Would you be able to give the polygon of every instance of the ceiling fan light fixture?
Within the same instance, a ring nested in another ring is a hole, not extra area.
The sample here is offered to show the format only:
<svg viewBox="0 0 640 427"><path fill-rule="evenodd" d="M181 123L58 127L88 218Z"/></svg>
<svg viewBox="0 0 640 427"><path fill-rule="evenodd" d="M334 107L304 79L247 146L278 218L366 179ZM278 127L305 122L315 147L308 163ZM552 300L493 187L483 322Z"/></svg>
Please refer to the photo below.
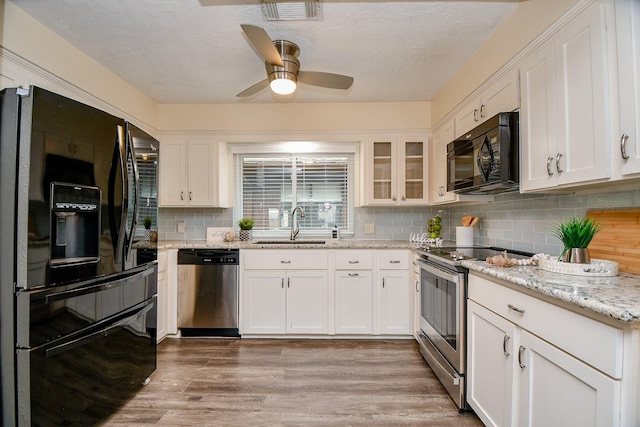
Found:
<svg viewBox="0 0 640 427"><path fill-rule="evenodd" d="M274 77L270 82L270 87L273 92L280 95L287 95L291 94L295 91L297 86L296 81L292 79L287 76L283 75L283 76Z"/></svg>

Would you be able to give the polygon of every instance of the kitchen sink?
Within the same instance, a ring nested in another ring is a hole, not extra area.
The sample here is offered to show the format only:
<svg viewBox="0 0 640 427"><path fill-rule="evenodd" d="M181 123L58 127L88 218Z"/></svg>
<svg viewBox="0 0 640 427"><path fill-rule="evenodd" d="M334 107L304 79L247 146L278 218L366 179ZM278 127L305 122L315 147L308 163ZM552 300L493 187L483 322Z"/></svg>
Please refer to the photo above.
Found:
<svg viewBox="0 0 640 427"><path fill-rule="evenodd" d="M253 243L256 244L261 244L265 245L270 244L276 245L277 244L289 244L287 245L301 244L322 245L327 242L324 240L305 240L303 239L299 240L295 240L283 239L281 240L260 240Z"/></svg>

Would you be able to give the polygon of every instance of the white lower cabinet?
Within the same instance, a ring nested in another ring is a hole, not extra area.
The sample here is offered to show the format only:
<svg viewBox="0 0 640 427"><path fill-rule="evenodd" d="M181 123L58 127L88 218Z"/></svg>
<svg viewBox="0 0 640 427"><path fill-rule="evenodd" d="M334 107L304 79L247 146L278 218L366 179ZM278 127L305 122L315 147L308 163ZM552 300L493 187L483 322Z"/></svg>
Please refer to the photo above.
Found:
<svg viewBox="0 0 640 427"><path fill-rule="evenodd" d="M412 334L412 307L411 303L412 299L410 273L410 251L402 250L387 250L378 252L380 303L379 307L380 335L399 335Z"/></svg>
<svg viewBox="0 0 640 427"><path fill-rule="evenodd" d="M367 335L372 333L372 276L371 271L336 271L334 284L335 288L335 334L362 334Z"/></svg>
<svg viewBox="0 0 640 427"><path fill-rule="evenodd" d="M467 342L468 376L467 401L486 426L620 426L622 359L622 330L613 327L518 292L486 279L470 274L469 279L469 294L467 324Z"/></svg>
<svg viewBox="0 0 640 427"><path fill-rule="evenodd" d="M242 311L243 321L241 334L328 334L328 296L329 292L328 267L328 255L326 251L243 251L243 288Z"/></svg>

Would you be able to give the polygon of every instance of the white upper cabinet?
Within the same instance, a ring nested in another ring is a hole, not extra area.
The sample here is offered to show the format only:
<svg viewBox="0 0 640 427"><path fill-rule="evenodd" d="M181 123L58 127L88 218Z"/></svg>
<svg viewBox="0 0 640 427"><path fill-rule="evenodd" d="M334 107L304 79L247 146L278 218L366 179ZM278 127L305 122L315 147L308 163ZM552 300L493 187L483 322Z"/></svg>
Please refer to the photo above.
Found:
<svg viewBox="0 0 640 427"><path fill-rule="evenodd" d="M455 138L456 138L471 130L486 120L501 112L510 112L518 109L520 104L518 74L518 69L508 73L501 77L492 84L478 97L474 99L464 106L455 116Z"/></svg>
<svg viewBox="0 0 640 427"><path fill-rule="evenodd" d="M614 145L612 150L614 161L620 163L623 176L640 173L640 3L636 0L616 0L615 4L618 65L618 80L620 127L619 139L613 141Z"/></svg>
<svg viewBox="0 0 640 427"><path fill-rule="evenodd" d="M364 205L423 205L428 204L428 148L427 139L423 136L389 136L372 138L365 144L364 191L365 198Z"/></svg>
<svg viewBox="0 0 640 427"><path fill-rule="evenodd" d="M607 46L604 5L598 3L591 6L579 15L550 39L523 60L520 70L522 103L520 112L521 128L521 191L530 191L608 179L611 175L607 130L609 125L606 64Z"/></svg>
<svg viewBox="0 0 640 427"><path fill-rule="evenodd" d="M160 206L165 207L228 207L229 185L225 175L226 167L226 145L207 139L163 139L161 143L161 150L159 170L160 182Z"/></svg>
<svg viewBox="0 0 640 427"><path fill-rule="evenodd" d="M447 192L447 144L454 140L454 121L452 118L434 131L431 143L430 162L431 162L430 173L430 200L431 204L446 203L456 201L457 195L451 192Z"/></svg>

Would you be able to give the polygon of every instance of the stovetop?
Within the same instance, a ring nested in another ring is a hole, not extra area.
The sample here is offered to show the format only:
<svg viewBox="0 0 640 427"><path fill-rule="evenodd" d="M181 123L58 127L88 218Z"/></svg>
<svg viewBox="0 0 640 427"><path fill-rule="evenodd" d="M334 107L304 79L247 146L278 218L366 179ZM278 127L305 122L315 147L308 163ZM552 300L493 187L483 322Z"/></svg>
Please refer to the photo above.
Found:
<svg viewBox="0 0 640 427"><path fill-rule="evenodd" d="M422 258L438 263L456 267L460 265L462 260L480 260L484 261L487 257L491 257L507 251L507 255L511 258L524 259L532 257L535 254L527 252L496 247L482 247L478 246L470 247L462 247L452 246L450 247L425 247L418 250Z"/></svg>

